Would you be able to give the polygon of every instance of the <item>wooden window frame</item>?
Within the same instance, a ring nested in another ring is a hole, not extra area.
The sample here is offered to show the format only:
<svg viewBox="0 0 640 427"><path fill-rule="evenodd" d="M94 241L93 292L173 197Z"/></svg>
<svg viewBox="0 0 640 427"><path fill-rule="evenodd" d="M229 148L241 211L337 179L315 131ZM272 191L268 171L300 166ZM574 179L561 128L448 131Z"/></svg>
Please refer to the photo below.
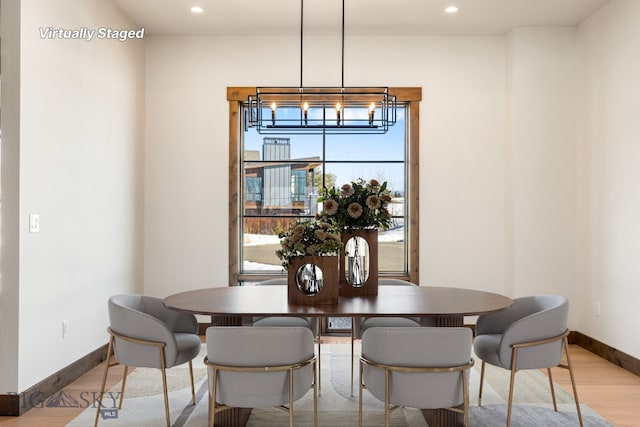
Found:
<svg viewBox="0 0 640 427"><path fill-rule="evenodd" d="M408 252L409 260L409 269L408 274L393 275L388 277L403 279L418 284L419 280L419 136L420 102L422 98L422 89L418 87L399 87L389 89L389 93L396 96L397 102L407 104L409 113L408 163L409 171L409 179L408 183L410 197L408 201L409 213L405 220L410 223ZM256 87L227 87L227 100L229 104L229 245L229 286L237 286L242 279L239 273L239 243L238 239L239 233L239 165L238 152L240 132L240 118L241 104L247 100L249 96L256 93ZM251 278L257 280L273 278L273 274L261 276L252 274Z"/></svg>

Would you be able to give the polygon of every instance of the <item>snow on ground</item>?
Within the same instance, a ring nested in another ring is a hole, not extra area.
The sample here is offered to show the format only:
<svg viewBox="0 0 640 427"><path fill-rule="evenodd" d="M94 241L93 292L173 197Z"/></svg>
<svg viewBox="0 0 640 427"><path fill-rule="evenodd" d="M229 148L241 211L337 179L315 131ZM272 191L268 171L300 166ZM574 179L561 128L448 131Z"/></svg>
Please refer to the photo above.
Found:
<svg viewBox="0 0 640 427"><path fill-rule="evenodd" d="M280 240L277 235L273 235L251 234L245 233L244 238L244 246L253 246L269 244L279 244Z"/></svg>
<svg viewBox="0 0 640 427"><path fill-rule="evenodd" d="M275 235L249 234L245 234L244 241L244 246L255 246L273 244L279 244L279 238ZM377 239L381 242L399 242L404 240L404 227L401 226L396 228L385 231L380 231ZM283 271L283 268L279 265L263 264L245 260L243 263L243 271Z"/></svg>
<svg viewBox="0 0 640 427"><path fill-rule="evenodd" d="M281 240L275 235L251 234L246 233L244 236L244 246L253 246L269 244L278 244ZM380 231L378 237L378 241L391 242L404 241L404 227L401 226L396 228L385 231Z"/></svg>
<svg viewBox="0 0 640 427"><path fill-rule="evenodd" d="M244 271L262 271L266 270L273 271L283 271L283 267L279 265L275 265L263 264L250 261L244 261L243 263Z"/></svg>
<svg viewBox="0 0 640 427"><path fill-rule="evenodd" d="M399 242L404 241L405 236L404 235L404 227L401 226L396 228L385 231L380 231L378 235L378 241L391 242Z"/></svg>

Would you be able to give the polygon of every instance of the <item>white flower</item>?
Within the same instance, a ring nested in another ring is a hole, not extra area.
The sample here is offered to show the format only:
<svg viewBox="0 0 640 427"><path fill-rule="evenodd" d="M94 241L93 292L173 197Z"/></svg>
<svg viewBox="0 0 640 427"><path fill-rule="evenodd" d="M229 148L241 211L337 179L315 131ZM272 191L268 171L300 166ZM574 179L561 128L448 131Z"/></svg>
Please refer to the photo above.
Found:
<svg viewBox="0 0 640 427"><path fill-rule="evenodd" d="M356 202L352 202L348 207L347 211L350 216L355 219L359 218L362 214L363 213L363 209L361 205Z"/></svg>
<svg viewBox="0 0 640 427"><path fill-rule="evenodd" d="M338 204L335 200L331 199L328 199L323 202L323 209L326 214L330 216L336 214L338 209Z"/></svg>
<svg viewBox="0 0 640 427"><path fill-rule="evenodd" d="M371 195L367 197L366 201L366 205L371 209L376 209L380 208L381 204L381 202L380 198L375 195Z"/></svg>
<svg viewBox="0 0 640 427"><path fill-rule="evenodd" d="M354 194L354 190L352 186L349 184L344 184L341 188L341 196L344 197L349 197L353 195Z"/></svg>

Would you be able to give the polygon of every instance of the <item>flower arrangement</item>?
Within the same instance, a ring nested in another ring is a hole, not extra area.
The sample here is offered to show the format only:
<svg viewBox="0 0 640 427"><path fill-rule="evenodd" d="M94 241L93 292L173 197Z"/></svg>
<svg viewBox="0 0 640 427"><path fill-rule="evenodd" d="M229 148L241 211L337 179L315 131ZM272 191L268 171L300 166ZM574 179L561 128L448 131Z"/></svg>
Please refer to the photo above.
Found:
<svg viewBox="0 0 640 427"><path fill-rule="evenodd" d="M296 221L291 224L287 230L278 229L277 234L280 239L281 249L276 250L276 254L281 261L284 268L288 269L293 258L308 255L314 256L327 255L334 255L338 254L342 246L340 237L333 225L324 221Z"/></svg>
<svg viewBox="0 0 640 427"><path fill-rule="evenodd" d="M367 182L361 178L348 184L344 184L340 189L335 188L323 189L318 201L323 203L323 209L318 218L323 221L333 224L340 230L344 228L353 229L380 228L387 230L391 223L391 215L387 208L388 203L392 200L386 181L381 184L374 178Z"/></svg>

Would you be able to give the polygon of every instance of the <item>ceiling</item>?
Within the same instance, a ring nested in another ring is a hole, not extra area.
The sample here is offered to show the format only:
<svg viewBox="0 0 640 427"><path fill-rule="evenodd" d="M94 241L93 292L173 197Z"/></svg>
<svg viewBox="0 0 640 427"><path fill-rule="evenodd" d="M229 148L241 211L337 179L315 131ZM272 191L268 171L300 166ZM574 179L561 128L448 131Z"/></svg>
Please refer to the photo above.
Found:
<svg viewBox="0 0 640 427"><path fill-rule="evenodd" d="M416 35L420 34L465 35L501 35L518 26L576 26L610 0L345 0L345 33L350 34L379 34ZM147 34L240 34L253 35L300 34L300 0L112 0L139 26L144 26ZM341 0L305 0L304 5L304 34L339 34L341 22ZM459 12L453 16L444 12L445 7L453 4L459 7ZM189 8L196 5L204 8L204 12L198 15L191 13Z"/></svg>

